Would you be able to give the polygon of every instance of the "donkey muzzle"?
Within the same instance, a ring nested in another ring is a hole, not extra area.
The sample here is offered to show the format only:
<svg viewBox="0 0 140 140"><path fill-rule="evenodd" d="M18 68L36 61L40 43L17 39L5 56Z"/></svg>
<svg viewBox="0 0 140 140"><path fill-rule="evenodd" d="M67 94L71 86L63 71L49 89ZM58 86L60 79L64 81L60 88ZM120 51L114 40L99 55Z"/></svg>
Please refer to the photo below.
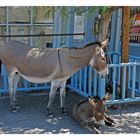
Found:
<svg viewBox="0 0 140 140"><path fill-rule="evenodd" d="M109 73L109 70L107 66L104 70L99 71L100 77L102 78L106 78Z"/></svg>

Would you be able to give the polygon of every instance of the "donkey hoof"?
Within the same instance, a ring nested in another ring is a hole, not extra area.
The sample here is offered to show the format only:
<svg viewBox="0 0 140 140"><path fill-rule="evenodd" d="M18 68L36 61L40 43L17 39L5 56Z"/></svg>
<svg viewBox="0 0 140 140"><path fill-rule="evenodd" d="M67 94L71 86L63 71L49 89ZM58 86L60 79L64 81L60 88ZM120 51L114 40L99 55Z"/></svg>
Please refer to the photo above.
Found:
<svg viewBox="0 0 140 140"><path fill-rule="evenodd" d="M15 113L19 112L20 108L20 106L19 105L16 105L12 106L12 112Z"/></svg>
<svg viewBox="0 0 140 140"><path fill-rule="evenodd" d="M47 109L47 117L53 118L54 117L54 113L50 110L52 109Z"/></svg>
<svg viewBox="0 0 140 140"><path fill-rule="evenodd" d="M54 114L52 113L48 113L47 116L49 118L54 118Z"/></svg>
<svg viewBox="0 0 140 140"><path fill-rule="evenodd" d="M15 105L15 107L18 111L20 109L20 105L16 104L18 105Z"/></svg>
<svg viewBox="0 0 140 140"><path fill-rule="evenodd" d="M67 109L63 107L62 108L62 114L67 115L68 113Z"/></svg>
<svg viewBox="0 0 140 140"><path fill-rule="evenodd" d="M16 108L12 108L12 113L17 113L18 111Z"/></svg>

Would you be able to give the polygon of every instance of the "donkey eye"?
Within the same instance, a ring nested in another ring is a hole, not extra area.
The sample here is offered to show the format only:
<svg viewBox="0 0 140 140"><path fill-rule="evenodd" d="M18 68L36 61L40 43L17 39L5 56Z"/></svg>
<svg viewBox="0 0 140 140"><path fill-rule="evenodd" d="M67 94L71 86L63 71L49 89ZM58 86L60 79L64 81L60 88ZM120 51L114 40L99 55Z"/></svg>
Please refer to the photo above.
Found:
<svg viewBox="0 0 140 140"><path fill-rule="evenodd" d="M96 47L96 53L99 54L100 54L100 48L98 47Z"/></svg>

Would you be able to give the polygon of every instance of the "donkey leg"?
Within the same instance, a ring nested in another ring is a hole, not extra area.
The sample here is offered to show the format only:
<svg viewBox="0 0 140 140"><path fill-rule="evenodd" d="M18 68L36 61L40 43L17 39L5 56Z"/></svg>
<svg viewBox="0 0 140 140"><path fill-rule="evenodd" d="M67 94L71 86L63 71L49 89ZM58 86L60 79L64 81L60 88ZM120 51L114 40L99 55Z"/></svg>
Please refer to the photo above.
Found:
<svg viewBox="0 0 140 140"><path fill-rule="evenodd" d="M66 80L65 80L61 82L60 85L60 99L62 112L63 114L67 114L68 112L65 106L65 92Z"/></svg>
<svg viewBox="0 0 140 140"><path fill-rule="evenodd" d="M8 83L9 93L11 105L13 111L16 110L15 106L16 100L14 99L16 99L14 95L14 74L10 74L12 75L8 75Z"/></svg>
<svg viewBox="0 0 140 140"><path fill-rule="evenodd" d="M14 87L13 96L15 103L16 110L17 109L21 108L20 107L17 103L16 96L16 91L17 87L20 77L20 76L17 72L14 76Z"/></svg>
<svg viewBox="0 0 140 140"><path fill-rule="evenodd" d="M93 123L88 121L85 121L81 123L82 126L88 129L88 130L97 134L101 134L100 130L98 130L98 128L96 126L95 127Z"/></svg>
<svg viewBox="0 0 140 140"><path fill-rule="evenodd" d="M114 126L116 124L114 120L112 119L114 118L112 118L106 114L105 115L105 119L104 117L105 121L105 124L109 126Z"/></svg>
<svg viewBox="0 0 140 140"><path fill-rule="evenodd" d="M49 116L53 116L52 107L53 102L56 94L57 88L58 90L59 83L54 81L51 83L51 87L49 96L49 100L47 108L48 113L46 114Z"/></svg>

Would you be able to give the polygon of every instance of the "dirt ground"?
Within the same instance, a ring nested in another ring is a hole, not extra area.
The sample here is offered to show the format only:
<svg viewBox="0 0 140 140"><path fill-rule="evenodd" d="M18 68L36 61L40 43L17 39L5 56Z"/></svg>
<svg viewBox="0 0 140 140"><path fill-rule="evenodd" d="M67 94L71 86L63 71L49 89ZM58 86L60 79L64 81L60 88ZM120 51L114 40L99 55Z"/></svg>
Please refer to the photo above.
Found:
<svg viewBox="0 0 140 140"><path fill-rule="evenodd" d="M79 101L82 97L76 94L72 93L67 93L66 96L66 102L69 113L67 116L61 114L60 105L59 94L57 94L57 95L54 102L53 110L55 113L55 117L53 118L48 118L46 115L46 108L48 101L48 94L24 93L20 94L18 94L18 100L21 107L20 111L17 113L12 113L10 107L9 101L9 97L8 96L0 97L0 134L59 134L65 134L63 133L72 134L91 134L93 133L80 126L79 123L72 119L71 114L71 110L73 105ZM139 134L140 132L140 103L133 103L129 104L125 104L117 106L118 108L119 109L114 109L108 108L108 113L115 119L116 123L117 124L113 127L105 126L101 126L99 129L102 133L107 134L131 133Z"/></svg>

